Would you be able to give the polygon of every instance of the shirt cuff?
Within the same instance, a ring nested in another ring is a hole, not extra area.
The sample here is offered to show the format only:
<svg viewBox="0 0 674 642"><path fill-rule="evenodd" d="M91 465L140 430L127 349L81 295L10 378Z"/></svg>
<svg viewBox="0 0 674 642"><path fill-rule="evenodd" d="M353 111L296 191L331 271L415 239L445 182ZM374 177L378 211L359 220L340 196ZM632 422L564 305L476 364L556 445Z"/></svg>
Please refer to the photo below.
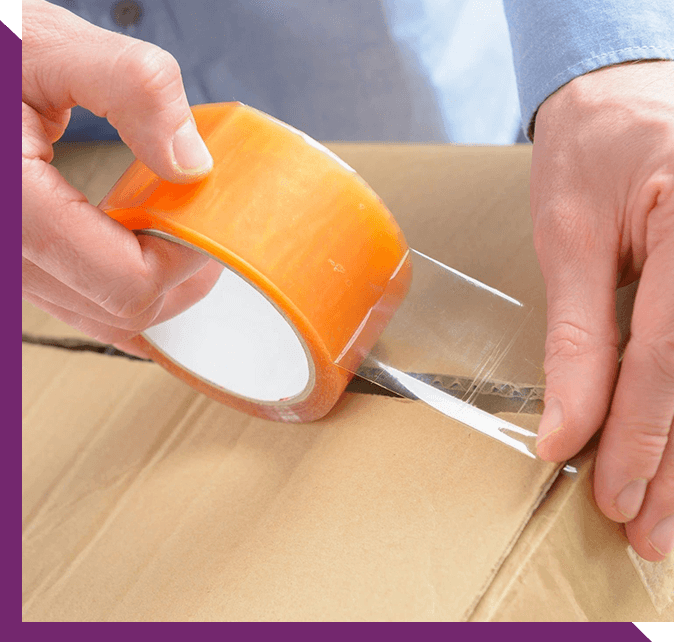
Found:
<svg viewBox="0 0 674 642"><path fill-rule="evenodd" d="M524 130L529 136L533 129L533 120L538 109L546 98L575 77L606 66L637 60L674 59L674 3L670 0L558 0L503 0L509 25Z"/></svg>

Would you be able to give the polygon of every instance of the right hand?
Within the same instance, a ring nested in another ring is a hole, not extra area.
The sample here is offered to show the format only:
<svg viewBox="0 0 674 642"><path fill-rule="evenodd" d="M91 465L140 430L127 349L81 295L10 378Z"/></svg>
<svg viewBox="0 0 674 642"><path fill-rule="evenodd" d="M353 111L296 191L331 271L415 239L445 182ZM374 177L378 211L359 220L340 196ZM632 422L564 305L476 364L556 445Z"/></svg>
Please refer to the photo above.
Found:
<svg viewBox="0 0 674 642"><path fill-rule="evenodd" d="M138 353L127 341L149 326L173 317L206 295L220 274L220 265L187 248L146 235L137 236L87 201L85 196L66 182L52 164L52 144L64 133L72 106L78 104L109 120L136 156L160 177L176 183L196 182L211 172L213 161L196 129L182 83L179 65L169 53L151 44L93 26L69 12L41 0L23 0L22 93L22 289L25 299L95 339Z"/></svg>
<svg viewBox="0 0 674 642"><path fill-rule="evenodd" d="M546 460L563 461L576 454L603 424L594 471L594 492L598 507L612 520L624 523L629 541L640 556L649 561L660 561L674 549L674 272L674 61L646 61L607 67L576 78L548 98L538 111L531 175L531 203L537 253L546 284L548 303L548 332L546 346L546 408L538 432L538 454ZM618 337L615 313L615 287L619 282L628 283L639 276L640 280L631 322L630 339L618 370Z"/></svg>

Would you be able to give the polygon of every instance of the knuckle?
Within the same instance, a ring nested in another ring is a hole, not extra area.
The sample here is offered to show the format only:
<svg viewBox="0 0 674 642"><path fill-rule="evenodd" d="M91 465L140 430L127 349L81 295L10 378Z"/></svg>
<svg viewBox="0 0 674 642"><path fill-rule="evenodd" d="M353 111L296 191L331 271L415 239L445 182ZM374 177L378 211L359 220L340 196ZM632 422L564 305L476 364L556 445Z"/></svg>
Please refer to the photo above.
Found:
<svg viewBox="0 0 674 642"><path fill-rule="evenodd" d="M176 91L182 92L182 82L180 68L176 59L168 52L156 46L145 43L140 43L128 49L125 55L126 67L125 71L137 86L138 92L154 101L161 101L162 105L169 100L166 95Z"/></svg>
<svg viewBox="0 0 674 642"><path fill-rule="evenodd" d="M24 102L22 102L22 158L24 165L26 160L41 159L49 164L53 159L53 149L46 135L42 120L35 110Z"/></svg>
<svg viewBox="0 0 674 642"><path fill-rule="evenodd" d="M548 330L545 347L546 357L546 364L553 364L565 359L582 357L606 347L608 345L613 348L616 341L615 336L604 336L590 332L577 323L570 320L559 320Z"/></svg>
<svg viewBox="0 0 674 642"><path fill-rule="evenodd" d="M631 459L639 461L641 465L649 468L652 472L651 476L655 475L658 466L661 460L668 441L668 427L652 422L632 422L626 430L627 434L625 435L626 451Z"/></svg>
<svg viewBox="0 0 674 642"><path fill-rule="evenodd" d="M660 226L666 228L674 222L674 217L671 213L674 209L674 162L670 161L670 167L662 167L655 171L642 187L642 191L646 193L645 201L650 207L648 208L649 220L648 219L649 227L656 226L655 235L660 231ZM674 144L674 134L669 139L670 149Z"/></svg>

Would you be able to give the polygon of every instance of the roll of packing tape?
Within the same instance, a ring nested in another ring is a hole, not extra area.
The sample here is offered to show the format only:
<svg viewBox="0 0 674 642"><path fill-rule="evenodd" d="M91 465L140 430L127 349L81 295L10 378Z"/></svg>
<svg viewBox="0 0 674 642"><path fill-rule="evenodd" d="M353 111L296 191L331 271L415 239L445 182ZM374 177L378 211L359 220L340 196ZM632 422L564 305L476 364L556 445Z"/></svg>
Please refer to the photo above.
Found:
<svg viewBox="0 0 674 642"><path fill-rule="evenodd" d="M238 102L197 106L193 110L197 126L214 159L214 169L203 182L179 186L160 179L142 163L135 160L99 206L113 218L137 233L152 234L202 252L226 267L211 292L197 304L171 320L149 329L137 338L137 344L159 364L200 391L235 408L260 417L284 421L309 421L322 417L334 406L355 371L405 296L411 279L410 253L400 228L379 198L353 170L325 147L288 125Z"/></svg>

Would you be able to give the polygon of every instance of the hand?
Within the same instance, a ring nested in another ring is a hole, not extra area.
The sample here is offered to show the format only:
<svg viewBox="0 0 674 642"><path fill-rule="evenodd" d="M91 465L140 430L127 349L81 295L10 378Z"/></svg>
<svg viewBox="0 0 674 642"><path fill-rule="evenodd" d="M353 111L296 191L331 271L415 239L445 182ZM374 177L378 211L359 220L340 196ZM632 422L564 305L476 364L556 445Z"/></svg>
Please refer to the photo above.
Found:
<svg viewBox="0 0 674 642"><path fill-rule="evenodd" d="M40 0L23 2L22 121L23 143L22 155L22 281L24 298L92 337L137 352L125 342L145 328L177 314L205 295L221 273L219 265L194 251L150 236L136 236L92 205L49 164L53 156L52 143L61 136L69 120L71 107L77 103L108 119L137 157L159 175L172 182L192 182L202 179L211 169L213 160L197 132L183 87L179 67L174 58L159 47L95 27L65 10Z"/></svg>
<svg viewBox="0 0 674 642"><path fill-rule="evenodd" d="M659 61L609 67L575 79L545 101L537 114L531 178L531 200L536 250L547 287L548 327L546 346L546 408L539 427L538 454L546 460L561 461L573 456L604 423L596 461L594 487L597 504L610 519L625 523L629 542L644 559L661 560L674 547L674 439L671 435L674 418L674 62ZM615 284L628 282L640 276L629 342L618 374Z"/></svg>

